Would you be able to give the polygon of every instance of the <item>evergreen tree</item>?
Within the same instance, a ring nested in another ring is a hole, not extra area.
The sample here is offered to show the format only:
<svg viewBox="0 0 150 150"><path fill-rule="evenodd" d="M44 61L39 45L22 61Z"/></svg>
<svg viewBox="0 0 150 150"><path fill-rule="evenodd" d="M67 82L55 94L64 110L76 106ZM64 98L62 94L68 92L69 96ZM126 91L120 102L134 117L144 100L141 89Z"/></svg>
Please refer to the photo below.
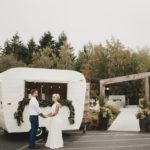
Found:
<svg viewBox="0 0 150 150"><path fill-rule="evenodd" d="M30 65L32 62L32 57L33 53L37 52L38 50L38 48L33 38L31 38L28 43L27 46L29 54L28 58L29 60Z"/></svg>
<svg viewBox="0 0 150 150"><path fill-rule="evenodd" d="M59 35L57 45L56 43L57 49L60 49L61 46L65 44L63 43L67 41L67 37L65 33L63 32Z"/></svg>
<svg viewBox="0 0 150 150"><path fill-rule="evenodd" d="M13 54L16 58L20 61L20 60L27 64L29 63L28 56L28 50L26 46L24 45L20 39L20 37L17 32L12 38L11 40L7 40L4 45L3 53L7 55Z"/></svg>
<svg viewBox="0 0 150 150"><path fill-rule="evenodd" d="M32 54L32 53L37 51L38 49L38 48L33 38L31 38L28 43L27 45L29 53Z"/></svg>
<svg viewBox="0 0 150 150"><path fill-rule="evenodd" d="M55 54L57 53L56 42L50 32L48 30L47 34L46 31L39 41L39 45L40 43L39 48L39 49L48 48L52 49Z"/></svg>

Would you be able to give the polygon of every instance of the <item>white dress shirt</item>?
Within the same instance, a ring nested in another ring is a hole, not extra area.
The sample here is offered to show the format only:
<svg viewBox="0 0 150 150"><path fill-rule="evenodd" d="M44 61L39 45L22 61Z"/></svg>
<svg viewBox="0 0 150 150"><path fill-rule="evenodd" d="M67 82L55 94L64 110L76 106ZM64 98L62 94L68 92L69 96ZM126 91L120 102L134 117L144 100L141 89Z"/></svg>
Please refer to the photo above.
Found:
<svg viewBox="0 0 150 150"><path fill-rule="evenodd" d="M36 98L32 96L29 103L29 115L39 115L41 112L41 108L40 110L39 104Z"/></svg>

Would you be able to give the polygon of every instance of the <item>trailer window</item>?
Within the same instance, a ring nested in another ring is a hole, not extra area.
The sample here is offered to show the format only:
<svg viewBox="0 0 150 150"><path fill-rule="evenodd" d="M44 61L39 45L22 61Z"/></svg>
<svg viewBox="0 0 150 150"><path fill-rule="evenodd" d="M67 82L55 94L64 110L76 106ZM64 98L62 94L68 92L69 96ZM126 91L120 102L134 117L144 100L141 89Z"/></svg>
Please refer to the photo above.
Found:
<svg viewBox="0 0 150 150"><path fill-rule="evenodd" d="M44 100L47 99L51 99L52 95L52 94L57 93L59 93L62 100L63 99L67 99L67 84L65 83L48 83L32 82L25 82L25 97L28 97L31 91L31 89L37 89L39 94L39 98Z"/></svg>

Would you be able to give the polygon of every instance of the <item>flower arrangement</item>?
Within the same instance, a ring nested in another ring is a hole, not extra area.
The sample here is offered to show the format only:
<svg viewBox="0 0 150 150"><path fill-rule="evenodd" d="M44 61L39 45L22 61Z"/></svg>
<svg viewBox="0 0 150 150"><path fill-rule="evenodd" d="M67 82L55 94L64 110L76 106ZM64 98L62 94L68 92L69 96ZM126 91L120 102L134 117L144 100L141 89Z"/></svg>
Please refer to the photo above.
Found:
<svg viewBox="0 0 150 150"><path fill-rule="evenodd" d="M113 117L111 110L109 107L105 106L106 107L100 107L100 113L101 113L103 118L108 118L112 119Z"/></svg>
<svg viewBox="0 0 150 150"><path fill-rule="evenodd" d="M148 101L145 99L143 100L142 100L139 106L139 108L136 115L136 118L139 119L139 123L140 129L141 132L145 132L149 131L150 119L150 109Z"/></svg>
<svg viewBox="0 0 150 150"><path fill-rule="evenodd" d="M99 126L101 130L107 130L109 125L111 119L112 120L113 119L113 115L111 110L109 106L106 105L106 98L103 96L99 96L101 97L98 97L100 107L98 117L99 122Z"/></svg>
<svg viewBox="0 0 150 150"><path fill-rule="evenodd" d="M106 105L106 98L103 96L99 96L98 99L99 100L100 112L101 113L103 118L105 118L109 117L111 120L113 117L113 115L111 110L109 106Z"/></svg>
<svg viewBox="0 0 150 150"><path fill-rule="evenodd" d="M150 110L146 108L147 109L142 109L140 107L136 115L137 120L138 119L143 119L147 117L150 117Z"/></svg>
<svg viewBox="0 0 150 150"><path fill-rule="evenodd" d="M149 105L147 101L148 100L143 99L145 100L142 100L139 106L138 113L137 111L136 118L139 119L143 119L147 117L150 117L150 110Z"/></svg>

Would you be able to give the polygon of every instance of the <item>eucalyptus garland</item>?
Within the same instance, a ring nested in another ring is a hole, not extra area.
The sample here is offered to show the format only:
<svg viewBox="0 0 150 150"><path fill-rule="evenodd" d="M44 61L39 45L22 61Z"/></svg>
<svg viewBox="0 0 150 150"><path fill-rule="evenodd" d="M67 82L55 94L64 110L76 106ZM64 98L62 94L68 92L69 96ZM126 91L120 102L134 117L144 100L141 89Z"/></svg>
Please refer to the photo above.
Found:
<svg viewBox="0 0 150 150"><path fill-rule="evenodd" d="M27 98L23 98L23 100L21 101L19 101L17 110L14 114L14 117L17 121L18 126L19 126L24 122L23 118L23 114L25 107L25 106L29 104L29 99ZM59 100L59 102L62 106L66 106L68 107L70 111L70 115L69 115L68 119L70 123L70 124L74 124L75 120L74 122L75 114L75 110L73 104L72 106L72 101L68 100ZM47 106L51 107L53 105L52 101L48 100L39 100L39 106L42 107L49 107Z"/></svg>

